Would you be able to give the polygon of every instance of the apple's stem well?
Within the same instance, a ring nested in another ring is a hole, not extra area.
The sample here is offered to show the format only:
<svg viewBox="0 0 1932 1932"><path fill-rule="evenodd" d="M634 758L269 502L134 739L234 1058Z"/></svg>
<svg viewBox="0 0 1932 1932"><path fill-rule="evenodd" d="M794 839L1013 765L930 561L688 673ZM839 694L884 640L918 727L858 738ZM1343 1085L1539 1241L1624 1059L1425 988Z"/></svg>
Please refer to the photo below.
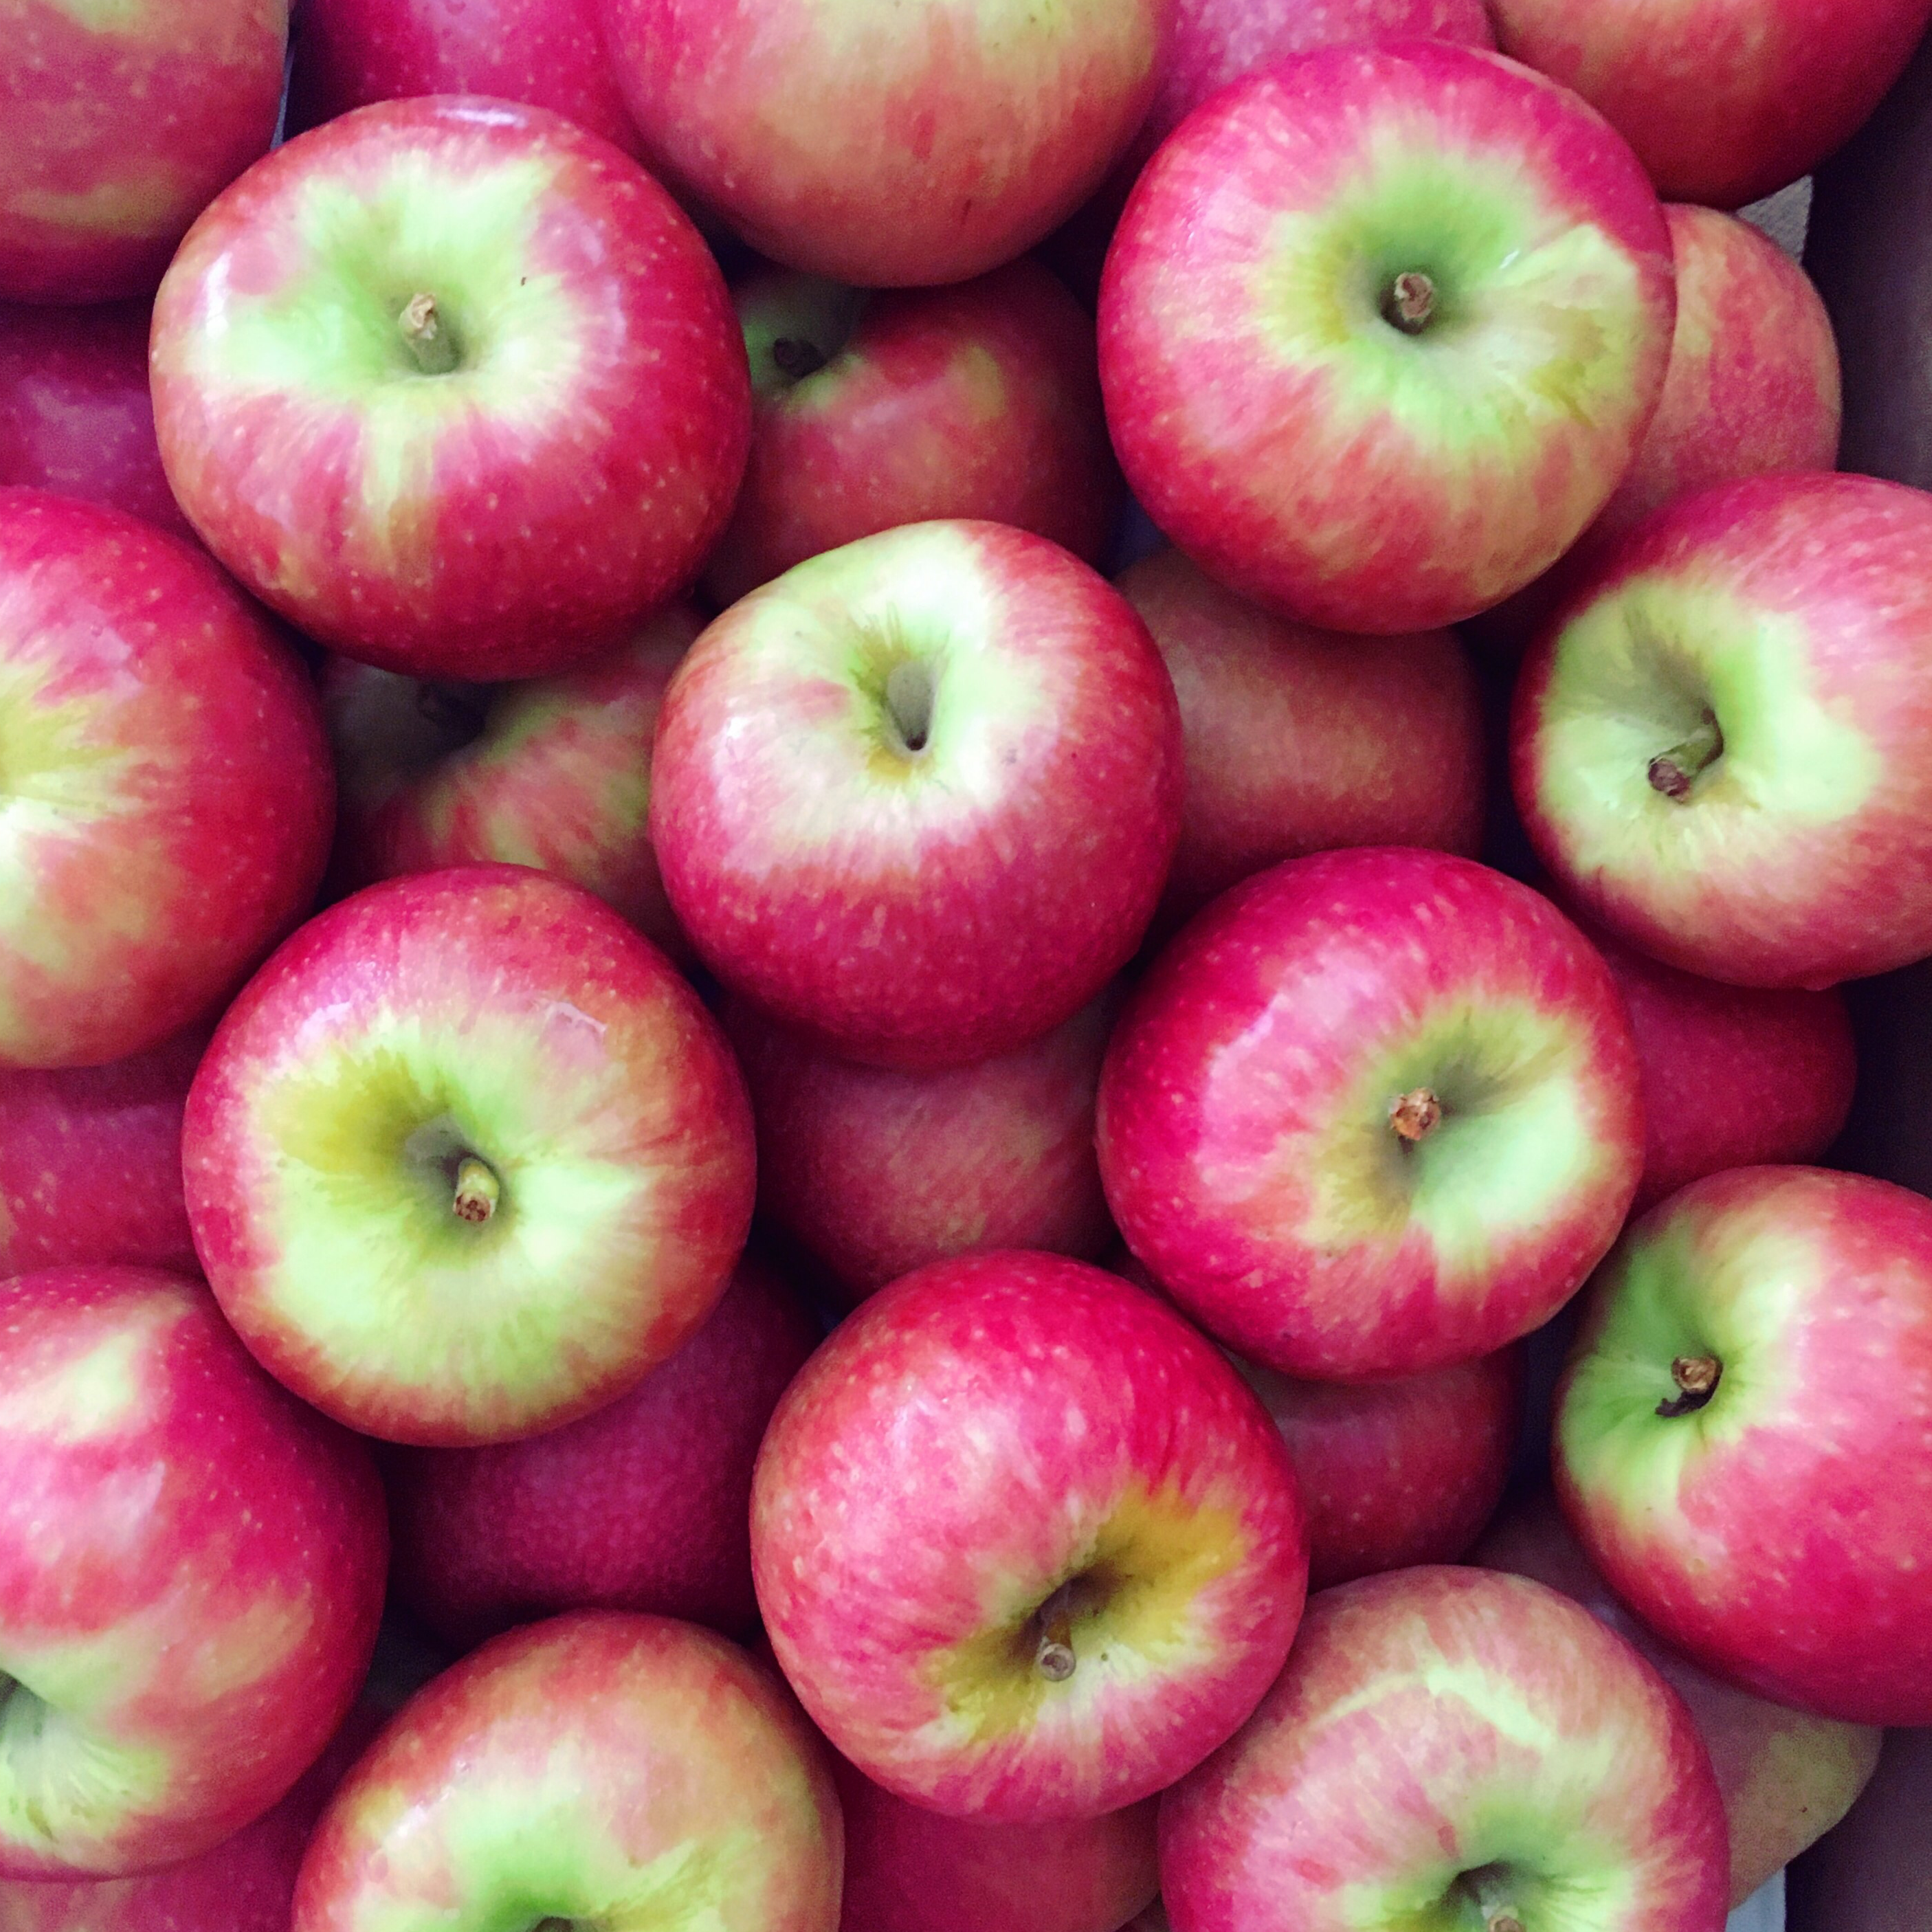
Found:
<svg viewBox="0 0 1932 1932"><path fill-rule="evenodd" d="M1430 1089L1424 1086L1402 1094L1390 1103L1388 1116L1394 1130L1404 1141L1412 1144L1423 1139L1438 1125L1444 1112L1440 1099Z"/></svg>
<svg viewBox="0 0 1932 1932"><path fill-rule="evenodd" d="M1071 1581L1057 1589L1041 1606L1036 1616L1040 1633L1035 1654L1035 1665L1040 1675L1053 1682L1064 1682L1074 1676L1078 1661L1073 1646L1072 1624L1076 1585Z"/></svg>
<svg viewBox="0 0 1932 1932"><path fill-rule="evenodd" d="M1393 327L1406 334L1420 335L1427 327L1436 310L1437 292L1432 278L1424 272L1412 269L1394 276L1384 290L1381 304L1382 317Z"/></svg>
<svg viewBox="0 0 1932 1932"><path fill-rule="evenodd" d="M1505 1867L1492 1866L1463 1874L1454 1888L1463 1891L1483 1917L1484 1932L1525 1932L1514 1898L1516 1888Z"/></svg>
<svg viewBox="0 0 1932 1932"><path fill-rule="evenodd" d="M418 370L425 376L449 374L458 366L457 346L441 316L434 297L428 292L418 292L405 304L398 319L399 330Z"/></svg>
<svg viewBox="0 0 1932 1932"><path fill-rule="evenodd" d="M1716 1358L1708 1355L1676 1358L1672 1363L1672 1376L1678 1393L1658 1404L1656 1414L1668 1418L1692 1413L1704 1407L1711 1400L1721 1378L1722 1365Z"/></svg>
<svg viewBox="0 0 1932 1932"><path fill-rule="evenodd" d="M458 1218L475 1225L488 1221L496 1212L502 1196L500 1178L488 1164L474 1155L465 1155L458 1163L455 1172L452 1208Z"/></svg>
<svg viewBox="0 0 1932 1932"><path fill-rule="evenodd" d="M770 349L772 359L781 372L794 382L803 380L825 368L829 358L813 341L801 338L783 337L773 340Z"/></svg>
<svg viewBox="0 0 1932 1932"><path fill-rule="evenodd" d="M1688 796L1697 777L1723 752L1723 739L1714 716L1707 712L1698 727L1678 744L1651 760L1646 775L1653 789L1670 798L1680 800Z"/></svg>

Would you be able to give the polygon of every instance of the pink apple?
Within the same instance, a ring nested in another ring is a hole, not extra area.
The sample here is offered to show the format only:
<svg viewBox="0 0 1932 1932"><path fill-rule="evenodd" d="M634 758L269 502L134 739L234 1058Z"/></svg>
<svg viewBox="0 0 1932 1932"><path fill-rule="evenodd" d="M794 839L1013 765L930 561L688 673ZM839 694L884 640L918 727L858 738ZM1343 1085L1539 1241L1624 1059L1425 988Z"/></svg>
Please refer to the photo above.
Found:
<svg viewBox="0 0 1932 1932"><path fill-rule="evenodd" d="M717 210L760 252L783 264L863 286L920 286L965 280L1013 258L1047 233L1096 187L1140 123L1154 94L1175 0L1057 0L1054 6L986 10L978 0L929 0L912 9L878 0L829 8L818 0L602 0L616 72L651 159L668 180Z"/></svg>
<svg viewBox="0 0 1932 1932"><path fill-rule="evenodd" d="M1682 1697L1709 1752L1724 1802L1730 1852L1730 1901L1735 1908L1844 1816L1876 1764L1882 1734L1876 1730L1807 1715L1720 1682L1659 1641L1616 1599L1570 1533L1552 1495L1543 1490L1508 1509L1484 1537L1472 1560L1486 1567L1532 1577L1574 1599L1636 1648Z"/></svg>
<svg viewBox="0 0 1932 1932"><path fill-rule="evenodd" d="M1027 1824L992 1823L942 1815L894 1796L837 1758L832 1762L845 1827L845 1866L841 1932L1115 1932L1145 1904L1156 1888L1156 1802L1151 1798L1094 1819Z"/></svg>
<svg viewBox="0 0 1932 1932"><path fill-rule="evenodd" d="M188 1086L208 1040L208 1028L199 1025L142 1054L99 1066L45 1071L0 1071L0 1278L48 1267L116 1262L195 1269L196 1260L182 1190L182 1118Z"/></svg>
<svg viewBox="0 0 1932 1932"><path fill-rule="evenodd" d="M754 1472L751 1534L759 1604L774 1652L808 1712L841 1753L895 1794L949 1814L1007 1823L1092 1818L1161 1790L1233 1732L1280 1666L1299 1616L1307 1565L1304 1516L1286 1448L1258 1402L1220 1354L1158 1300L1097 1269L1058 1257L1010 1252L934 1263L874 1295L834 1332L778 1405Z"/></svg>
<svg viewBox="0 0 1932 1932"><path fill-rule="evenodd" d="M1206 569L1238 590L1305 622L1352 632L1403 632L1466 618L1517 590L1556 560L1602 508L1628 466L1663 386L1674 308L1670 242L1659 203L1625 144L1576 96L1492 55L1444 43L1418 41L1310 52L1231 86L1189 118L1142 175L1109 254L1100 302L1100 364L1109 423L1129 484L1156 525Z"/></svg>
<svg viewBox="0 0 1932 1932"><path fill-rule="evenodd" d="M1484 736L1478 690L1468 658L1453 634L1437 631L1364 643L1274 616L1219 584L1171 548L1131 566L1117 584L1147 623L1175 682L1186 742L1186 784L1180 836L1156 925L1169 932L1224 889L1280 860L1330 848L1394 844L1439 848L1473 856L1480 843L1485 809Z"/></svg>
<svg viewBox="0 0 1932 1932"><path fill-rule="evenodd" d="M820 1748L782 1690L742 1652L706 1630L661 1618L588 1611L514 1630L479 1649L417 1693L352 1772L326 1811L298 1879L291 1932L364 1932L408 1924L530 1928L661 1924L786 1932L837 1932L842 1841L838 1802Z"/></svg>
<svg viewBox="0 0 1932 1932"><path fill-rule="evenodd" d="M383 1592L387 1540L380 1486L365 1450L300 1407L254 1367L200 1286L158 1270L100 1267L43 1270L7 1284L8 1346L0 1364L0 1649L6 1660L8 1723L0 1739L0 1872L14 1878L119 1875L200 1855L276 1804L318 1755L348 1710L372 1652Z"/></svg>
<svg viewBox="0 0 1932 1932"><path fill-rule="evenodd" d="M487 681L554 672L610 647L692 578L723 523L742 473L750 422L744 353L719 272L689 220L634 160L548 110L472 97L436 97L370 105L296 139L251 170L202 217L171 267L155 307L152 367L158 432L170 484L198 532L244 584L319 640L368 662L417 676Z"/></svg>
<svg viewBox="0 0 1932 1932"><path fill-rule="evenodd" d="M1495 1512L1510 1475L1522 1422L1524 1367L1520 1349L1516 1348L1396 1381L1348 1384L1294 1380L1256 1364L1235 1364L1262 1400L1287 1443L1310 1522L1310 1588L1318 1591L1374 1573L1462 1558Z"/></svg>
<svg viewBox="0 0 1932 1932"><path fill-rule="evenodd" d="M0 1923L10 1932L287 1932L297 1870L316 1821L335 1787L380 1729L388 1713L364 1694L320 1758L272 1809L221 1844L194 1858L154 1871L122 1878L65 1881L0 1880Z"/></svg>
<svg viewBox="0 0 1932 1932"><path fill-rule="evenodd" d="M6 166L0 179L0 298L78 304L152 293L179 240L207 202L269 146L281 100L289 8L284 0L0 0L0 124L6 129Z"/></svg>
<svg viewBox="0 0 1932 1932"><path fill-rule="evenodd" d="M592 0L304 0L297 21L290 82L290 128L305 130L367 104L415 96L462 94L487 95L550 109L630 152L640 146L610 68Z"/></svg>
<svg viewBox="0 0 1932 1932"><path fill-rule="evenodd" d="M1816 1160L1826 1153L1846 1122L1858 1072L1855 1042L1844 995L1838 991L1767 990L1731 987L1668 967L1635 951L1599 930L1586 928L1611 970L1629 1012L1642 1072L1646 1126L1645 1167L1635 1205L1641 1211L1696 1178L1743 1166Z"/></svg>
<svg viewBox="0 0 1932 1932"><path fill-rule="evenodd" d="M1417 1373L1490 1353L1540 1325L1574 1292L1616 1238L1637 1184L1643 1148L1638 1065L1624 1007L1601 958L1552 904L1526 886L1461 857L1408 849L1369 848L1316 855L1274 868L1226 894L1183 931L1141 982L1111 1042L1100 1088L1097 1144L1108 1198L1128 1245L1183 1309L1234 1350L1292 1376L1365 1381Z"/></svg>
<svg viewBox="0 0 1932 1932"><path fill-rule="evenodd" d="M1633 1649L1567 1598L1528 1580L1448 1568L1419 1568L1342 1586L1313 1600L1286 1669L1237 1738L1162 1799L1160 1832L1162 1889L1174 1932L1292 1932L1343 1924L1487 1928L1489 1932L1721 1932L1726 1912L1724 1812L1707 1756L1682 1700Z"/></svg>
<svg viewBox="0 0 1932 1932"><path fill-rule="evenodd" d="M1632 143L1664 194L1730 208L1767 195L1803 176L1859 128L1903 68L1932 12L1927 0L1855 0L1823 7L1780 0L1598 0L1584 8L1566 0L1489 0L1497 37L1502 50L1584 93Z"/></svg>
<svg viewBox="0 0 1932 1932"><path fill-rule="evenodd" d="M332 827L334 790L318 704L299 663L219 570L202 554L123 513L33 490L0 490L0 728L9 796L0 908L0 1066L59 1067L95 1064L146 1051L215 1006L310 902L320 879Z"/></svg>
<svg viewBox="0 0 1932 1932"><path fill-rule="evenodd" d="M749 467L731 522L705 570L705 587L723 605L811 556L901 524L950 518L986 520L1036 532L1097 566L1108 546L1121 494L1098 390L1093 326L1064 287L1036 262L1020 261L952 288L869 293L782 269L756 273L734 291L752 369L754 424Z"/></svg>
<svg viewBox="0 0 1932 1932"><path fill-rule="evenodd" d="M679 1616L740 1634L755 1624L747 1514L753 1462L772 1408L820 1339L820 1329L794 1292L763 1265L742 1262L718 1306L690 1340L626 1395L580 1421L520 1442L476 1449L398 1450L386 1465L395 1538L394 1587L400 1598L433 1629L461 1647L531 1618L580 1607L624 1609Z"/></svg>
<svg viewBox="0 0 1932 1932"><path fill-rule="evenodd" d="M400 874L496 860L532 866L585 886L676 958L689 950L666 900L647 826L652 737L665 685L703 622L681 601L656 616L618 650L572 671L494 687L436 683L336 658L326 668L321 688L341 781L342 814L333 868L344 890Z"/></svg>
<svg viewBox="0 0 1932 1932"><path fill-rule="evenodd" d="M1932 495L1864 477L1792 474L1750 479L1684 499L1651 518L1611 550L1526 659L1515 694L1510 752L1513 790L1530 838L1568 899L1642 951L1684 969L1737 985L1815 988L1891 969L1932 953L1932 764L1923 754L1932 710Z"/></svg>
<svg viewBox="0 0 1932 1932"><path fill-rule="evenodd" d="M1803 270L1771 239L1748 223L1700 206L1666 206L1678 281L1676 317L1663 393L1628 471L1592 527L1555 566L1514 597L1474 621L1484 642L1519 652L1616 540L1653 511L1680 496L1739 478L1784 470L1832 470L1836 462L1842 416L1838 349L1820 296Z"/></svg>
<svg viewBox="0 0 1932 1932"><path fill-rule="evenodd" d="M1800 1166L1738 1168L1694 1183L1635 1226L1594 1286L1557 1402L1554 1466L1565 1515L1606 1581L1657 1634L1716 1674L1775 1700L1848 1722L1879 1726L1932 1724L1932 1202L1885 1181Z"/></svg>
<svg viewBox="0 0 1932 1932"><path fill-rule="evenodd" d="M156 440L148 370L149 308L144 302L80 309L0 304L0 485L38 488L123 509L186 538L194 534L167 485Z"/></svg>
<svg viewBox="0 0 1932 1932"><path fill-rule="evenodd" d="M706 630L680 666L666 695L655 747L650 827L672 906L705 962L727 986L843 1057L890 1066L956 1066L1010 1051L1071 1018L1132 955L1154 908L1178 834L1183 780L1181 727L1170 679L1132 608L1090 568L1045 538L986 523L934 522L880 534L802 565L738 603Z"/></svg>
<svg viewBox="0 0 1932 1932"><path fill-rule="evenodd" d="M1018 1247L1095 1258L1113 1237L1094 1150L1095 1095L1113 1007L1108 1000L1092 1004L1052 1031L1008 1053L962 1067L920 1073L868 1068L836 1059L734 1000L726 1006L724 1021L744 1070L758 1126L760 1210L824 1264L844 1294L856 1301L918 1266L968 1252Z"/></svg>
<svg viewBox="0 0 1932 1932"><path fill-rule="evenodd" d="M752 1126L741 1082L718 1028L663 956L591 894L532 870L495 866L427 873L369 888L311 921L279 949L227 1011L190 1091L182 1144L188 1210L202 1266L224 1311L259 1360L304 1399L369 1435L428 1446L473 1446L560 1426L617 1399L695 1334L721 1297L747 1233L754 1190Z"/></svg>

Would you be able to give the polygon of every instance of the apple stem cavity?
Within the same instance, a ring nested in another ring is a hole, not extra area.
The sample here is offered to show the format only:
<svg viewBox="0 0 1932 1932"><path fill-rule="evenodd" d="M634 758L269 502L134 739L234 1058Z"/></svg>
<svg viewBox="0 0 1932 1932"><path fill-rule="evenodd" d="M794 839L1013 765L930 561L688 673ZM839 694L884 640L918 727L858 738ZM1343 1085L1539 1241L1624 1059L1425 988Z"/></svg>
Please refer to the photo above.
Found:
<svg viewBox="0 0 1932 1932"><path fill-rule="evenodd" d="M427 292L418 292L404 306L398 319L399 330L418 371L427 376L450 374L458 365L458 356L455 341L442 321L434 297Z"/></svg>
<svg viewBox="0 0 1932 1932"><path fill-rule="evenodd" d="M770 344L771 358L781 373L794 382L802 381L825 368L830 358L809 340L790 337L778 338Z"/></svg>
<svg viewBox="0 0 1932 1932"><path fill-rule="evenodd" d="M936 685L930 665L921 659L908 658L896 664L886 676L884 703L904 752L914 754L925 750L929 735Z"/></svg>
<svg viewBox="0 0 1932 1932"><path fill-rule="evenodd" d="M494 1215L501 1198L501 1184L496 1174L488 1164L474 1155L466 1155L457 1164L452 1207L455 1216L472 1225L486 1222Z"/></svg>
<svg viewBox="0 0 1932 1932"><path fill-rule="evenodd" d="M1385 321L1402 334L1418 336L1426 330L1436 313L1437 298L1436 284L1426 272L1413 269L1396 275L1384 291L1380 311Z"/></svg>
<svg viewBox="0 0 1932 1932"><path fill-rule="evenodd" d="M1424 1086L1402 1094L1390 1104L1389 1123L1402 1140L1412 1144L1419 1142L1438 1126L1444 1112L1439 1098L1430 1089Z"/></svg>
<svg viewBox="0 0 1932 1932"><path fill-rule="evenodd" d="M1052 1683L1065 1682L1075 1674L1078 1662L1072 1642L1072 1619L1075 1605L1076 1579L1060 1586L1042 1605L1036 1615L1041 1632L1035 1653L1035 1666L1040 1675Z"/></svg>
<svg viewBox="0 0 1932 1932"><path fill-rule="evenodd" d="M1678 1394L1658 1403L1655 1413L1661 1418L1676 1418L1705 1408L1712 1397L1721 1378L1722 1365L1718 1359L1708 1355L1676 1358L1672 1363L1672 1376Z"/></svg>
<svg viewBox="0 0 1932 1932"><path fill-rule="evenodd" d="M1707 712L1698 727L1679 743L1651 760L1646 774L1652 788L1673 800L1682 800L1689 796L1696 778L1724 751L1723 737L1714 716Z"/></svg>

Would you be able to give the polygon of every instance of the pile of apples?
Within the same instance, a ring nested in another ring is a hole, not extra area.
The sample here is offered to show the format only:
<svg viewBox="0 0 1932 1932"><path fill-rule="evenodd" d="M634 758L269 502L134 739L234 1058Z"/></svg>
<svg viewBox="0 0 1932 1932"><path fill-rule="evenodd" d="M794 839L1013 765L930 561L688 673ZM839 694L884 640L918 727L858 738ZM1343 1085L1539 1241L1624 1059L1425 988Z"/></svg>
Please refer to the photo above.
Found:
<svg viewBox="0 0 1932 1932"><path fill-rule="evenodd" d="M0 0L0 1932L1713 1932L1859 1797L1889 1727L1932 1727L1932 1200L1830 1166L1858 1070L1843 986L1932 958L1932 494L1838 463L1845 395L1882 417L1840 339L1918 340L1840 240L1829 296L1737 210L1844 150L1931 194L1932 64L1916 0L304 0L291 29L280 0ZM1820 178L1893 268L1886 218L1838 160Z"/></svg>

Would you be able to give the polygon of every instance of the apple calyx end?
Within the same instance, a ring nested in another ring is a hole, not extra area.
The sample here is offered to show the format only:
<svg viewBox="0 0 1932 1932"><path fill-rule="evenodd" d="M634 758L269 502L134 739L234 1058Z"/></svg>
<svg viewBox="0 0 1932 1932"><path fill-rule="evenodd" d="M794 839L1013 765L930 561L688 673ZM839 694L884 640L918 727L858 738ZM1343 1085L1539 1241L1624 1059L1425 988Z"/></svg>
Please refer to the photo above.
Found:
<svg viewBox="0 0 1932 1932"><path fill-rule="evenodd" d="M1444 1112L1440 1100L1429 1088L1420 1087L1400 1095L1390 1105L1388 1118L1393 1130L1401 1139L1412 1145L1420 1142L1438 1126Z"/></svg>
<svg viewBox="0 0 1932 1932"><path fill-rule="evenodd" d="M442 322L434 296L426 292L418 292L405 304L398 319L400 333L419 373L430 376L449 374L458 367L458 356L455 342Z"/></svg>
<svg viewBox="0 0 1932 1932"><path fill-rule="evenodd" d="M1380 304L1380 313L1385 321L1400 332L1412 337L1425 332L1436 311L1437 293L1433 280L1425 272L1413 269L1395 275L1384 290Z"/></svg>
<svg viewBox="0 0 1932 1932"><path fill-rule="evenodd" d="M473 1155L466 1155L457 1166L451 1210L458 1219L475 1226L487 1222L494 1215L501 1198L501 1183L494 1172L486 1162Z"/></svg>
<svg viewBox="0 0 1932 1932"><path fill-rule="evenodd" d="M1699 725L1679 743L1650 760L1646 774L1652 790L1672 800L1682 801L1690 795L1697 778L1724 752L1724 741L1714 716L1707 712Z"/></svg>
<svg viewBox="0 0 1932 1932"><path fill-rule="evenodd" d="M1706 1355L1675 1358L1672 1364L1672 1377L1679 1393L1659 1402L1654 1412L1661 1418L1671 1418L1694 1412L1708 1404L1722 1376L1722 1364L1715 1357Z"/></svg>

